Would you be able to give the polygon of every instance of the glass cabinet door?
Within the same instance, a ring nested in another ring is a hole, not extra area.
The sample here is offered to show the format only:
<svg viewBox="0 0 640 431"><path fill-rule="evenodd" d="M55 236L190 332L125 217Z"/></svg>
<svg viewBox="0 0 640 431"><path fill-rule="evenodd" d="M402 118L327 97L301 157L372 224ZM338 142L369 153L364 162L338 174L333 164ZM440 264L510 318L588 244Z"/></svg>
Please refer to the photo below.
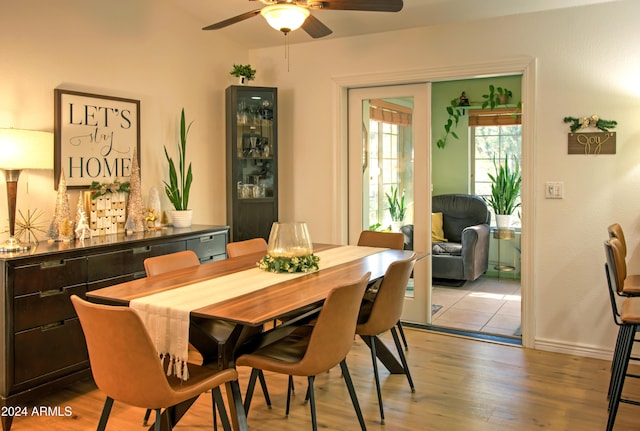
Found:
<svg viewBox="0 0 640 431"><path fill-rule="evenodd" d="M273 119L274 93L251 93L243 92L238 95L236 117L236 143L238 180L237 185L239 199L253 199L269 197L273 197L274 177L273 149L274 137L274 124Z"/></svg>
<svg viewBox="0 0 640 431"><path fill-rule="evenodd" d="M276 88L241 86L232 86L227 89L227 154L228 185L227 189L228 199L228 223L231 227L233 241L259 237L267 239L272 223L277 220L277 94Z"/></svg>

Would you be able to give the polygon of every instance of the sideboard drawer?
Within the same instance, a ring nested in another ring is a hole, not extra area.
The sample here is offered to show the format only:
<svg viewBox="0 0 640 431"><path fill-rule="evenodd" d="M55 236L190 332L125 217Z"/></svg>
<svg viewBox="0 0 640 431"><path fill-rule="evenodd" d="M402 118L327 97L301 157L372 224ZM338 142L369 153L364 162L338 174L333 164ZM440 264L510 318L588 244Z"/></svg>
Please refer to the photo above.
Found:
<svg viewBox="0 0 640 431"><path fill-rule="evenodd" d="M140 247L108 253L97 254L88 257L88 273L90 282L144 271L144 260L147 258L179 251L185 250L185 241L175 241L168 243L150 246L146 246Z"/></svg>
<svg viewBox="0 0 640 431"><path fill-rule="evenodd" d="M85 340L78 318L73 318L56 323L20 332L15 335L14 383L19 384L81 363L88 360Z"/></svg>
<svg viewBox="0 0 640 431"><path fill-rule="evenodd" d="M215 256L222 256L222 258L226 258L226 248L227 238L226 233L212 233L214 234L200 236L199 238L189 239L187 242L187 249L193 250L201 260L205 261L210 260Z"/></svg>
<svg viewBox="0 0 640 431"><path fill-rule="evenodd" d="M76 258L49 260L45 260L38 264L13 267L13 284L15 296L61 288L82 283L86 281L87 275L87 261L85 257Z"/></svg>
<svg viewBox="0 0 640 431"><path fill-rule="evenodd" d="M191 228L175 230L169 227L157 231L139 232L132 235L121 233L67 243L43 242L28 252L0 255L3 277L0 281L0 292L3 335L0 347L0 405L31 405L64 385L90 376L90 366L83 332L69 297L74 294L85 298L88 291L147 276L144 269L144 259L185 250L189 240L201 259L226 258L225 249L229 228L225 226L195 226ZM2 431L10 431L11 420L2 419Z"/></svg>
<svg viewBox="0 0 640 431"><path fill-rule="evenodd" d="M133 280L137 278L142 278L145 276L144 273L139 273L141 277L136 277L136 274L127 274L120 276L102 280L97 281L89 283L87 291L90 291L122 283Z"/></svg>
<svg viewBox="0 0 640 431"><path fill-rule="evenodd" d="M86 284L82 284L75 286L49 290L36 293L15 298L14 307L14 331L17 332L27 329L41 326L75 317L75 312L69 297L74 294L84 298L86 291Z"/></svg>

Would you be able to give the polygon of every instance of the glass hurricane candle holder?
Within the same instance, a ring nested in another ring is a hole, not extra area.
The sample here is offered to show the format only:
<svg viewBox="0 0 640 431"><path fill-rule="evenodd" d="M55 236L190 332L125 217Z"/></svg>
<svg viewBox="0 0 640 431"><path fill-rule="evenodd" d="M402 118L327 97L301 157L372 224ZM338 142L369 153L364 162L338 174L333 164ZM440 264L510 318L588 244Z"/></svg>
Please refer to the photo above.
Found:
<svg viewBox="0 0 640 431"><path fill-rule="evenodd" d="M319 258L313 254L312 244L306 223L302 222L274 222L270 233L267 250L267 255L257 264L261 269L271 272L312 272L318 270L318 264Z"/></svg>
<svg viewBox="0 0 640 431"><path fill-rule="evenodd" d="M274 222L270 233L267 252L273 257L298 257L312 254L313 251L310 237L306 223L302 222Z"/></svg>

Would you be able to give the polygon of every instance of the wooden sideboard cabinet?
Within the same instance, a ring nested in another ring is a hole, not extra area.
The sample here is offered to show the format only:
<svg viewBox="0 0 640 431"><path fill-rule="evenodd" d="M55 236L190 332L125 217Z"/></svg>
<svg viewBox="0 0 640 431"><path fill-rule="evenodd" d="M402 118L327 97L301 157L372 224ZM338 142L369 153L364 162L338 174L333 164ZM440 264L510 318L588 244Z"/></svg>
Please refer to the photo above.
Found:
<svg viewBox="0 0 640 431"><path fill-rule="evenodd" d="M0 313L4 327L1 332L0 377L0 406L24 407L27 402L37 402L38 397L90 375L88 356L82 330L69 298L73 293L83 298L88 291L146 276L143 263L146 258L189 249L197 253L202 263L226 258L226 245L229 240L229 228L225 226L194 226L190 228L180 229L169 228L126 236L122 234L109 235L68 243L40 243L35 249L22 253L0 255L3 271L0 283L2 290ZM9 431L13 417L2 413L1 419L3 430Z"/></svg>

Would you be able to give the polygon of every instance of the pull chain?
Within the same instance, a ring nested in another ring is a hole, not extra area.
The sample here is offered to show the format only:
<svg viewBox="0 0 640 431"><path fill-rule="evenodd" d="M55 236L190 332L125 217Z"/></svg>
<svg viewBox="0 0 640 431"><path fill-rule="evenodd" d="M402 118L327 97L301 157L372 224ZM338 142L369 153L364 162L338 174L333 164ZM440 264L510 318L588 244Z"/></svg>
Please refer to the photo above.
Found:
<svg viewBox="0 0 640 431"><path fill-rule="evenodd" d="M284 33L285 39L285 58L287 61L287 72L291 71L290 70L290 60L289 49L288 32L286 32Z"/></svg>

